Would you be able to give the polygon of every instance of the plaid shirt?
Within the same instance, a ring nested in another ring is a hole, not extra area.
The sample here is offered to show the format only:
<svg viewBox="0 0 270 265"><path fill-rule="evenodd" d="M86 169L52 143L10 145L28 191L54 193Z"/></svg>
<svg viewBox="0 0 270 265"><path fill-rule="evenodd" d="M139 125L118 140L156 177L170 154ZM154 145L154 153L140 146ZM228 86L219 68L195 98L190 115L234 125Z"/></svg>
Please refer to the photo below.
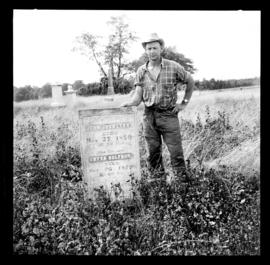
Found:
<svg viewBox="0 0 270 265"><path fill-rule="evenodd" d="M180 64L174 61L162 58L161 63L161 69L159 74L156 80L155 79L148 70L147 67L149 62L146 63L138 68L136 75L134 86L135 85L141 86L143 89L143 100L144 104L148 107L152 106L161 109L169 109L174 107L177 101L177 84L187 82L189 74Z"/></svg>

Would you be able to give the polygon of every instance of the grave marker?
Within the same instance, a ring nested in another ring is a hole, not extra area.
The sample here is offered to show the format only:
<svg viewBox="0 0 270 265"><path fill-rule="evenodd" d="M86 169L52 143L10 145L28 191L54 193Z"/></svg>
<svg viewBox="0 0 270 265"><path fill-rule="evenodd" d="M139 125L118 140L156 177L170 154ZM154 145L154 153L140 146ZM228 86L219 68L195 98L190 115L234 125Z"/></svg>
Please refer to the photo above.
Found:
<svg viewBox="0 0 270 265"><path fill-rule="evenodd" d="M57 107L60 106L65 106L64 100L63 99L62 86L59 84L53 84L52 87L52 101L51 106Z"/></svg>
<svg viewBox="0 0 270 265"><path fill-rule="evenodd" d="M114 96L115 95L114 90L113 84L113 80L112 67L110 67L108 73L108 89L107 93L108 97L105 97L104 100L107 101L113 101L114 99L113 95Z"/></svg>
<svg viewBox="0 0 270 265"><path fill-rule="evenodd" d="M80 132L80 141L83 175L83 179L87 184L88 194L91 198L95 197L94 189L103 186L107 191L111 192L111 184L115 185L119 183L122 189L119 199L128 198L132 198L131 184L130 179L132 175L135 179L140 179L140 169L139 146L138 132L137 113L136 108L128 107L130 108L117 108L95 109L89 109L79 110ZM112 192L112 198L115 198Z"/></svg>
<svg viewBox="0 0 270 265"><path fill-rule="evenodd" d="M108 88L107 95L114 95L115 93L114 94L113 80L112 67L110 67L108 73Z"/></svg>
<svg viewBox="0 0 270 265"><path fill-rule="evenodd" d="M70 85L68 85L68 90L64 92L66 95L68 105L74 105L76 101L76 95L77 91L72 89L72 86Z"/></svg>

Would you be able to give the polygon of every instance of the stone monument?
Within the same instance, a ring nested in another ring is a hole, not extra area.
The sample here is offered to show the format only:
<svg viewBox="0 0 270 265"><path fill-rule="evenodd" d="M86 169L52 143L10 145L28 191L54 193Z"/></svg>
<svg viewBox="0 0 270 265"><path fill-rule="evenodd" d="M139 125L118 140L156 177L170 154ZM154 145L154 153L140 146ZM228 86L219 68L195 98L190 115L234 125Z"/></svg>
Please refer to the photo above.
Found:
<svg viewBox="0 0 270 265"><path fill-rule="evenodd" d="M110 95L114 95L113 79L112 71L112 67L110 67L108 73L108 90L107 94Z"/></svg>
<svg viewBox="0 0 270 265"><path fill-rule="evenodd" d="M74 90L73 90L71 85L68 85L68 90L64 92L66 94L67 100L68 105L74 105L74 104L76 101L76 93L78 93Z"/></svg>
<svg viewBox="0 0 270 265"><path fill-rule="evenodd" d="M80 143L82 162L83 179L87 184L88 194L91 198L95 198L95 194L94 189L103 186L111 195L112 200L116 198L113 187L118 187L118 192L120 192L118 199L128 198L132 198L131 181L131 176L138 180L140 177L139 140L138 133L137 111L135 107L129 107L125 108L83 109L79 110L80 138Z"/></svg>
<svg viewBox="0 0 270 265"><path fill-rule="evenodd" d="M65 106L64 99L63 101L62 85L58 83L52 85L52 101L51 106L56 107L60 107Z"/></svg>
<svg viewBox="0 0 270 265"><path fill-rule="evenodd" d="M108 73L108 88L107 95L109 95L109 97L107 97L103 98L107 101L112 101L114 100L113 96L115 93L114 94L113 80L112 67L110 67Z"/></svg>

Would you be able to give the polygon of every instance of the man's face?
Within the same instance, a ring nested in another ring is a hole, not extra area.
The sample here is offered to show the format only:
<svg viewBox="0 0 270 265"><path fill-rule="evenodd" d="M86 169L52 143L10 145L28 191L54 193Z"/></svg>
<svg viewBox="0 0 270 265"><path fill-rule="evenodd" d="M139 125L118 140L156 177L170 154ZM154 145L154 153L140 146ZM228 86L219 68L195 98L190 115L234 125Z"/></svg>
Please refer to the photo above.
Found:
<svg viewBox="0 0 270 265"><path fill-rule="evenodd" d="M156 61L160 59L161 54L162 50L161 46L159 42L150 42L152 43L147 43L145 47L146 54L147 54L150 61Z"/></svg>

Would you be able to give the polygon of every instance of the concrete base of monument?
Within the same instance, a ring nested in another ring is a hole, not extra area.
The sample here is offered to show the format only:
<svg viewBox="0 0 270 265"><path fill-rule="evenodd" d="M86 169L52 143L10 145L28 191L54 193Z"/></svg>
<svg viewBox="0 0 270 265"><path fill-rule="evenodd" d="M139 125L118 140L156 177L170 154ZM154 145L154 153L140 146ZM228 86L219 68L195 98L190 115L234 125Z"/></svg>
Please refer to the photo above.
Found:
<svg viewBox="0 0 270 265"><path fill-rule="evenodd" d="M107 97L105 97L104 100L107 101L114 101L114 98L111 96Z"/></svg>
<svg viewBox="0 0 270 265"><path fill-rule="evenodd" d="M53 107L63 107L67 105L64 103L56 102L52 102L51 105Z"/></svg>

